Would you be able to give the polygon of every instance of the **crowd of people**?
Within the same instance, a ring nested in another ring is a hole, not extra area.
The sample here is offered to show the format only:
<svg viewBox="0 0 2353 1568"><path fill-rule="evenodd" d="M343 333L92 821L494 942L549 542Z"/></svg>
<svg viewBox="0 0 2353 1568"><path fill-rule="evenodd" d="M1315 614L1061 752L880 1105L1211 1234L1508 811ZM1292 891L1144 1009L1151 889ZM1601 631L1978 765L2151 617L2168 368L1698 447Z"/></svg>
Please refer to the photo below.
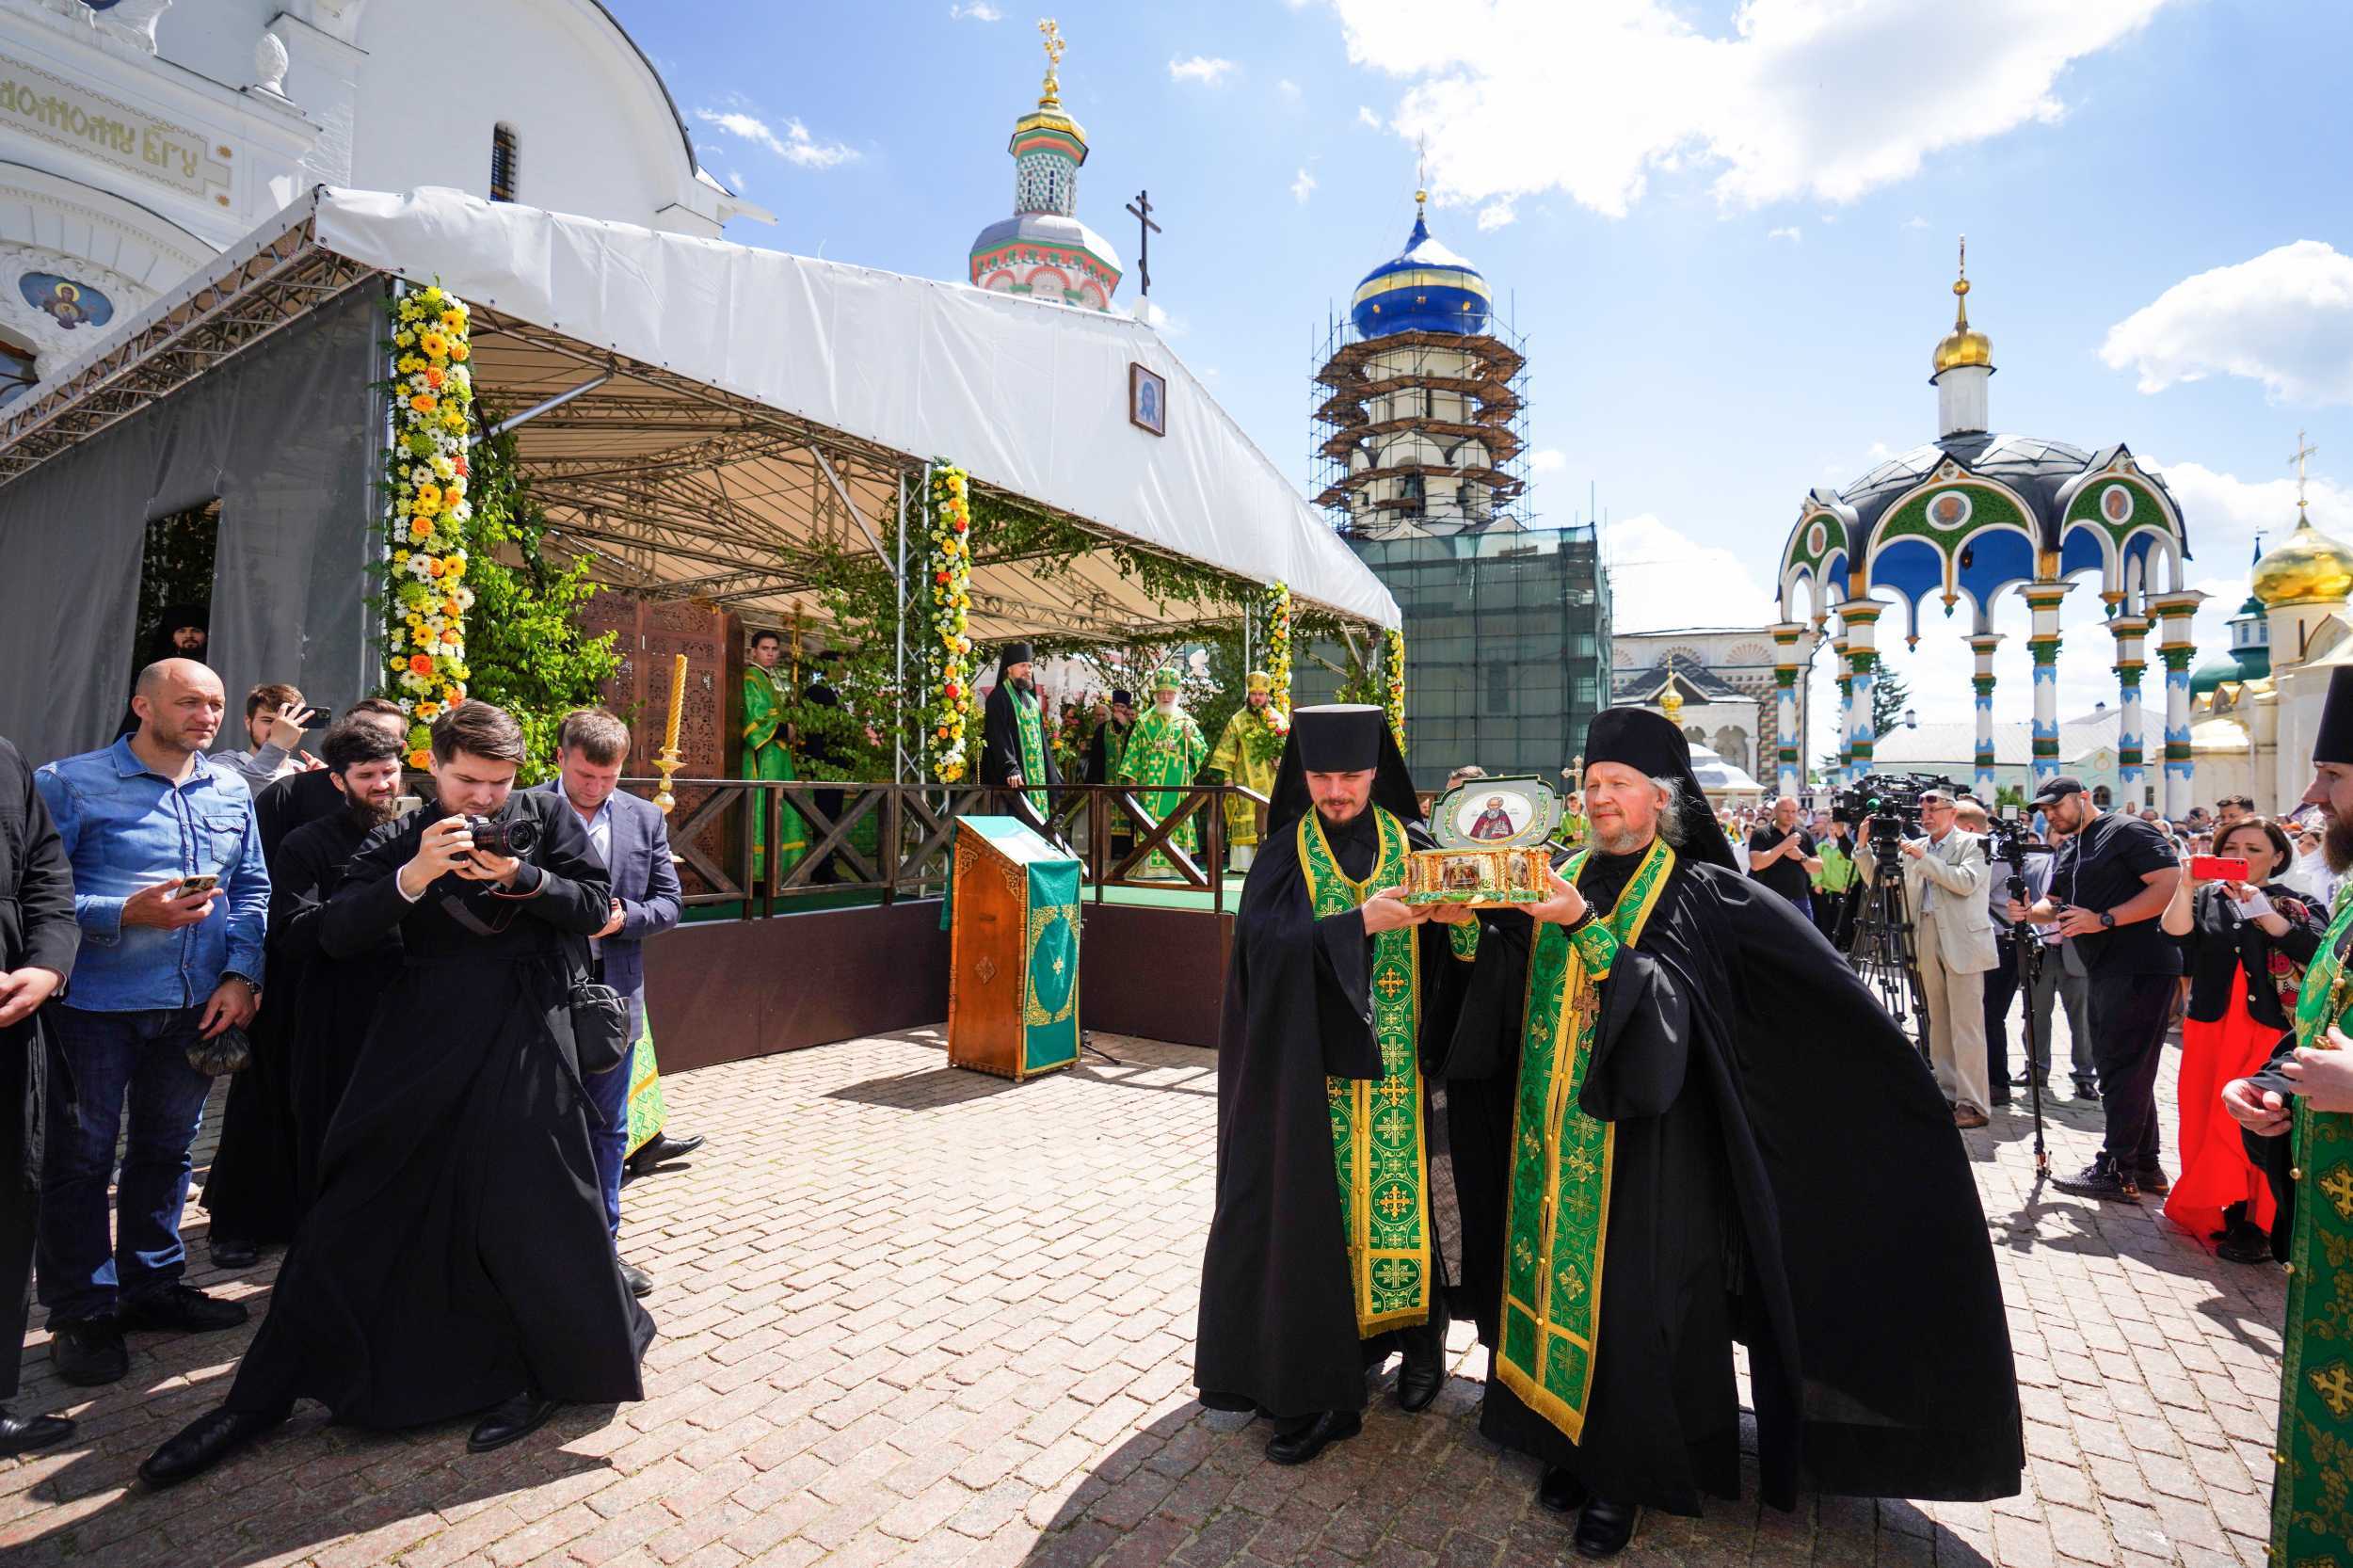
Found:
<svg viewBox="0 0 2353 1568"><path fill-rule="evenodd" d="M536 1429L563 1402L636 1399L654 1281L617 1252L622 1181L701 1143L631 1125L631 1091L651 1076L642 943L680 923L683 904L662 811L616 788L631 735L615 714L587 708L562 721L554 779L521 790L522 729L500 708L470 700L433 718L426 776L404 783L410 717L390 701L359 702L304 750L319 716L290 685L257 685L245 699L245 747L216 747L228 700L198 641L139 672L128 728L109 746L35 767L0 740L0 1299L14 1306L21 1346L35 1276L59 1378L88 1387L127 1376L130 1334L222 1332L248 1321L247 1305L189 1285L183 1228L200 1126L216 1075L231 1079L203 1195L212 1264L235 1271L286 1247L268 1311L224 1403L157 1449L140 1470L151 1486L185 1480L316 1398L341 1421L387 1428L478 1414L472 1447L491 1448ZM0 1455L63 1442L72 1423L0 1406ZM18 1392L18 1355L0 1371L0 1402Z"/></svg>

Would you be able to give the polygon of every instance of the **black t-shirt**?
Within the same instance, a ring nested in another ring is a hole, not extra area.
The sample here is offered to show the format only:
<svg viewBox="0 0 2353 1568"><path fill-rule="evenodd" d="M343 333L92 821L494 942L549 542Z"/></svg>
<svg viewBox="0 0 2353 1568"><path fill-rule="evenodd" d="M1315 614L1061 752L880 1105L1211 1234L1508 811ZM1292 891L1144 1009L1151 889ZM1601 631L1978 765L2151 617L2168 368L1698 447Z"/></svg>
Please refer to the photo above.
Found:
<svg viewBox="0 0 2353 1568"><path fill-rule="evenodd" d="M2060 848L2051 877L2051 897L2096 913L2112 910L2144 891L2146 873L2178 867L2179 859L2169 841L2154 825L2130 816L2103 815ZM2073 939L2089 971L2106 968L2134 973L2176 974L2182 972L2181 944L2164 934L2156 918Z"/></svg>
<svg viewBox="0 0 2353 1568"><path fill-rule="evenodd" d="M1810 833L1799 828L1795 833L1801 843L1801 854L1785 857L1770 865L1751 872L1752 877L1794 903L1810 895L1811 878L1802 860L1817 854L1816 842ZM1769 824L1753 831L1748 844L1752 857L1781 843L1787 835L1776 826Z"/></svg>

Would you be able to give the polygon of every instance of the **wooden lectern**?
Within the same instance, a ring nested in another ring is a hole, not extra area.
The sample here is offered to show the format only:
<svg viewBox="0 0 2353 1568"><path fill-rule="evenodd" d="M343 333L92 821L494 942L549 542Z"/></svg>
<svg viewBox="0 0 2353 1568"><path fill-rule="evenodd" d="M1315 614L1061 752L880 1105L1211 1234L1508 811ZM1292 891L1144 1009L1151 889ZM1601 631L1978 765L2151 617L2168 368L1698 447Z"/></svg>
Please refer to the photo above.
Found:
<svg viewBox="0 0 2353 1568"><path fill-rule="evenodd" d="M1078 1001L1080 862L1013 816L968 816L957 819L952 859L951 988L948 1029L950 1064L1016 1080L1071 1065L1078 1060L1080 1039Z"/></svg>

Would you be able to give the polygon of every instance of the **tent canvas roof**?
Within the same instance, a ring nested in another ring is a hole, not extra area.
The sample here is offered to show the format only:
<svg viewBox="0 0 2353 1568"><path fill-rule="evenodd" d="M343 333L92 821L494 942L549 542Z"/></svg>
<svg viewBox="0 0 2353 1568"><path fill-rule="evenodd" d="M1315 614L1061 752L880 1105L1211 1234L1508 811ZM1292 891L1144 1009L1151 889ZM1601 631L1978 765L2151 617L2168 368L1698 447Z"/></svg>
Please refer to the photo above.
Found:
<svg viewBox="0 0 2353 1568"><path fill-rule="evenodd" d="M759 620L816 612L807 552L817 541L861 549L901 504L920 506L921 466L934 456L966 466L976 488L1073 520L1096 537L1211 567L1243 582L1287 581L1298 601L1382 627L1401 624L1396 601L1152 330L1136 320L835 263L483 200L440 187L395 194L317 188L101 346L29 393L0 423L0 485L334 297L387 276L443 285L473 308L476 395L508 418L569 393L516 428L522 462L567 546L597 552L599 576L620 586L727 602ZM1121 639L1213 618L1213 606L1158 602L1098 551L1060 573L1022 560L977 561L972 580L976 641L1043 633ZM1165 378L1165 437L1128 420L1131 364Z"/></svg>

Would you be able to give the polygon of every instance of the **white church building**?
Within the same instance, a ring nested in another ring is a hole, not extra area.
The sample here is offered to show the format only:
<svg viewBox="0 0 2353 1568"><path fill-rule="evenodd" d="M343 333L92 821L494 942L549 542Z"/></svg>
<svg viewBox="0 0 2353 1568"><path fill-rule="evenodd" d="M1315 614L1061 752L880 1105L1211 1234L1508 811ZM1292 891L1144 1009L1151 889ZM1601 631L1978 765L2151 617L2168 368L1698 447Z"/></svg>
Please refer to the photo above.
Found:
<svg viewBox="0 0 2353 1568"><path fill-rule="evenodd" d="M713 238L731 216L768 218L698 167L688 127L650 62L598 0L0 0L0 403L96 345L208 259L318 184L395 191L424 185Z"/></svg>

